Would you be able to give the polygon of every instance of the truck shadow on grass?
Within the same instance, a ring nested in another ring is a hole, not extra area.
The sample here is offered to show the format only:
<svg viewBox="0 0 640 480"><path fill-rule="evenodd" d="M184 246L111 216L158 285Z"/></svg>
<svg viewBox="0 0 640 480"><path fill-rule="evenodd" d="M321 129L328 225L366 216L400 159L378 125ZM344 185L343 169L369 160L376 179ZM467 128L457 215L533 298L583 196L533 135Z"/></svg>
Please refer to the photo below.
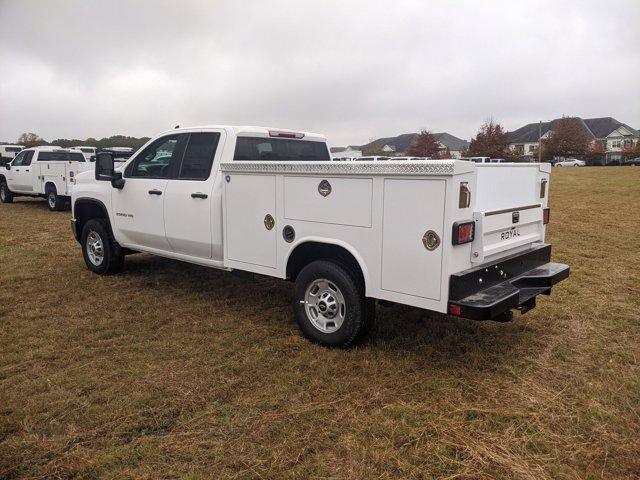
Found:
<svg viewBox="0 0 640 480"><path fill-rule="evenodd" d="M475 368L491 369L500 364L513 362L515 357L543 349L539 330L515 315L516 320L510 323L478 322L448 316L404 305L394 304L389 306L377 305L377 321L373 332L367 339L352 349L361 352L387 352L391 354L414 355L423 359L427 357L435 364L450 367L452 363L469 365ZM280 335L300 335L291 310L293 283L269 277L239 278L231 273L143 254L127 257L125 269L122 274L135 284L135 288L174 295L178 303L209 305L213 310L228 314L232 309L234 317L251 322L263 322L268 328L273 325L274 319L278 319L276 338Z"/></svg>

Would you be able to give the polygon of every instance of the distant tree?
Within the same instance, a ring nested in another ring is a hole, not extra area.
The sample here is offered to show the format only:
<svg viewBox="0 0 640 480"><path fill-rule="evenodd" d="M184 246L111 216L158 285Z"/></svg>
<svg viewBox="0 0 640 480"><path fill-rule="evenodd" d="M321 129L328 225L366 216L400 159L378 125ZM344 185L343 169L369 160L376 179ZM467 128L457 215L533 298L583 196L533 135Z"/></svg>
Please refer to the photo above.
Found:
<svg viewBox="0 0 640 480"><path fill-rule="evenodd" d="M434 135L429 131L425 129L422 129L415 141L410 146L406 153L407 156L427 157L436 158L440 158L442 154L446 154L447 150L443 148Z"/></svg>
<svg viewBox="0 0 640 480"><path fill-rule="evenodd" d="M502 125L496 122L491 118L484 123L480 128L476 136L471 141L466 156L484 156L494 158L510 158L513 154L509 147L509 139L508 134Z"/></svg>
<svg viewBox="0 0 640 480"><path fill-rule="evenodd" d="M600 141L593 141L589 146L587 151L584 156L584 160L590 165L604 165L605 161L606 149L604 142Z"/></svg>
<svg viewBox="0 0 640 480"><path fill-rule="evenodd" d="M551 131L547 138L543 139L543 154L547 157L584 157L589 150L591 139L585 131L579 119L570 117L563 117L555 123L553 131Z"/></svg>
<svg viewBox="0 0 640 480"><path fill-rule="evenodd" d="M622 159L626 160L638 157L640 157L640 140L635 142L635 144L633 140L625 140L625 144L622 150Z"/></svg>
<svg viewBox="0 0 640 480"><path fill-rule="evenodd" d="M27 147L32 147L46 144L47 142L38 135L34 133L23 133L18 137L17 144L26 146Z"/></svg>

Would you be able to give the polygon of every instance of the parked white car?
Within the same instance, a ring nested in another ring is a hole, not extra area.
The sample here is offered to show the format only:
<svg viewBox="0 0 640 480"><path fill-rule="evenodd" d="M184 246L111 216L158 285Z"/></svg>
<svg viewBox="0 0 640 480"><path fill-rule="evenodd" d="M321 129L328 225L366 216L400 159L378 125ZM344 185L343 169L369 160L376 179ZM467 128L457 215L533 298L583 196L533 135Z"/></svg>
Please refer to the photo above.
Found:
<svg viewBox="0 0 640 480"><path fill-rule="evenodd" d="M63 210L71 195L71 191L77 174L93 168L94 164L86 162L85 158L81 151L72 149L64 149L57 147L46 146L24 149L10 163L0 170L0 202L5 203L12 203L15 196L37 196L46 197L50 210Z"/></svg>
<svg viewBox="0 0 640 480"><path fill-rule="evenodd" d="M0 166L4 166L8 162L9 162L21 151L25 148L23 145L0 145Z"/></svg>
<svg viewBox="0 0 640 480"><path fill-rule="evenodd" d="M578 159L573 158L569 158L564 160L555 162L554 166L557 167L582 167L586 165L587 164L583 161Z"/></svg>
<svg viewBox="0 0 640 480"><path fill-rule="evenodd" d="M109 153L98 153L95 172L80 173L72 193L72 227L88 268L98 274L114 273L123 267L125 253L143 252L223 270L240 270L294 281L293 308L300 329L309 339L330 346L348 346L366 336L375 318L375 298L472 319L510 320L514 308L524 313L534 307L538 294L549 294L553 285L569 275L569 266L550 262L551 246L544 243L548 211L549 164L477 164L456 160L360 162L332 162L325 136L304 132L295 132L256 127L212 126L169 130L150 141L123 165L116 165Z"/></svg>

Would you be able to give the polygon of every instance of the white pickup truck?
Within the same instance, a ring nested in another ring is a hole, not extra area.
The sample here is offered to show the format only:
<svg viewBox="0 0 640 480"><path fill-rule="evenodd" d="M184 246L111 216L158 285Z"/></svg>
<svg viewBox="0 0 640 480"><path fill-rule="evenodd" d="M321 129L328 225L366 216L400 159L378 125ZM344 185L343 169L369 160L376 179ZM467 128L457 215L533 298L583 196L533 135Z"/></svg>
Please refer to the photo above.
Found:
<svg viewBox="0 0 640 480"><path fill-rule="evenodd" d="M10 162L19 152L25 148L25 146L19 145L0 145L0 166L3 166Z"/></svg>
<svg viewBox="0 0 640 480"><path fill-rule="evenodd" d="M85 157L81 151L72 149L65 149L58 147L47 146L24 149L12 161L0 169L0 202L5 203L12 203L15 196L37 196L46 197L49 209L58 211L63 210L71 195L71 191L77 174L84 171L93 170L93 164L85 161Z"/></svg>
<svg viewBox="0 0 640 480"><path fill-rule="evenodd" d="M548 215L549 164L482 164L456 160L361 162L333 162L323 135L255 127L214 126L171 130L150 141L123 165L115 165L110 154L98 153L95 172L80 173L72 193L72 230L81 247L87 267L100 275L119 271L127 253L144 252L220 269L245 271L295 281L293 309L300 328L307 338L328 346L347 346L364 337L371 327L375 316L375 298L472 319L510 320L513 308L524 312L534 307L537 294L549 294L553 285L569 275L569 266L550 262L551 247L543 242Z"/></svg>

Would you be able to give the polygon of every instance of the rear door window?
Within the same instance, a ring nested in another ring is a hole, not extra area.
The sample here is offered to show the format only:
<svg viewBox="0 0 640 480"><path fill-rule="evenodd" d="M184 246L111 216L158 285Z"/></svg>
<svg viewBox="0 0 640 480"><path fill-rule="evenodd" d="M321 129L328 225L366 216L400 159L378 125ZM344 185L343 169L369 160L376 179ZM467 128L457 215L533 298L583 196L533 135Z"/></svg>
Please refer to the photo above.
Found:
<svg viewBox="0 0 640 480"><path fill-rule="evenodd" d="M34 151L27 151L22 164L25 166L29 166L31 163L34 153Z"/></svg>
<svg viewBox="0 0 640 480"><path fill-rule="evenodd" d="M234 160L281 161L330 161L330 157L328 149L324 142L276 138L246 137L238 137L234 156Z"/></svg>
<svg viewBox="0 0 640 480"><path fill-rule="evenodd" d="M213 132L207 132L205 133L194 133L190 134L183 158L180 167L178 178L188 180L205 180L209 178L215 154L221 133Z"/></svg>

